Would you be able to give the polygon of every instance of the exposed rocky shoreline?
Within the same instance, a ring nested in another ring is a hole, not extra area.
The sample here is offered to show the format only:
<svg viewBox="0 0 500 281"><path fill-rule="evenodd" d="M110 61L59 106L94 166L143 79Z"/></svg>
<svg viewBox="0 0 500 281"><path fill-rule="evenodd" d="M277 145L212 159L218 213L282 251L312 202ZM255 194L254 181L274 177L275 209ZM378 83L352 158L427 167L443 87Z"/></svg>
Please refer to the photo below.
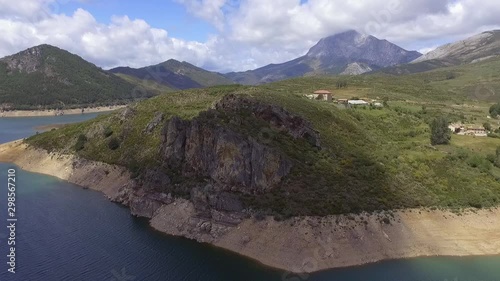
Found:
<svg viewBox="0 0 500 281"><path fill-rule="evenodd" d="M4 111L0 111L0 117L37 117L54 116L71 115L75 115L92 113L107 112L117 110L126 107L125 105L120 105L116 106L112 106L89 108L84 108L82 113L82 109L53 110L20 110Z"/></svg>
<svg viewBox="0 0 500 281"><path fill-rule="evenodd" d="M223 191L211 197L198 190L192 195L195 200L175 199L167 193L148 192L143 188L137 188L138 183L130 179L130 174L125 168L81 159L72 155L63 155L29 147L20 141L0 145L0 162L13 162L24 170L55 176L81 186L103 192L111 200L120 202L129 207L133 214L149 218L152 227L167 234L182 236L230 250L257 260L267 265L293 272L312 272L331 268L358 265L388 259L444 255L449 256L494 255L500 254L500 209L469 211L458 215L447 211L433 210L410 210L393 212L391 221L384 220L385 216L374 214L295 218L278 222L271 218L254 219L248 216L237 202Z"/></svg>

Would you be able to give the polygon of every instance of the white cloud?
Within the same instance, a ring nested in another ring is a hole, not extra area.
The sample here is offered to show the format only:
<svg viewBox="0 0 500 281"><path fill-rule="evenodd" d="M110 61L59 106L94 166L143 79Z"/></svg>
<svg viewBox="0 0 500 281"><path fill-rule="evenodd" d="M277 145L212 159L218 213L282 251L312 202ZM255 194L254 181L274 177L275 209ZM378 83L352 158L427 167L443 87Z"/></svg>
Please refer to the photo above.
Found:
<svg viewBox="0 0 500 281"><path fill-rule="evenodd" d="M227 0L175 0L178 2L186 6L189 12L198 17L212 24L220 30L222 30L224 26L225 21L225 17L223 12L223 8L226 4Z"/></svg>
<svg viewBox="0 0 500 281"><path fill-rule="evenodd" d="M426 50L439 44L456 40L484 31L500 27L500 23L496 17L500 12L500 6L496 0L446 0L442 1L428 0L415 1L405 0L310 0L304 3L299 0L241 0L238 8L224 14L226 27L219 36L241 48L236 51L240 58L248 58L250 54L251 59L240 59L242 66L236 69L252 68L270 63L278 63L302 55L316 42L323 37L347 30L352 29L392 41L408 49Z"/></svg>
<svg viewBox="0 0 500 281"><path fill-rule="evenodd" d="M51 44L75 53L100 66L107 68L123 65L138 67L157 63L172 58L187 60L193 63L201 65L205 62L208 51L205 43L187 41L169 37L167 31L160 29L153 28L145 20L132 20L125 16L121 17L113 17L111 23L107 25L99 23L89 12L79 8L73 15L55 14L47 14L43 17L37 17L35 21L27 20L33 18L27 13L22 17L0 17L0 57L43 43ZM29 12L32 6L27 4ZM21 10L16 15L23 15ZM0 2L0 6L6 4ZM36 11L32 11L36 15Z"/></svg>
<svg viewBox="0 0 500 281"><path fill-rule="evenodd" d="M46 43L55 45L73 52L105 68L123 65L138 67L157 63L172 58L188 61L196 65L220 71L246 70L272 63L284 62L302 55L321 38L349 29L353 29L387 39L408 48L426 51L442 43L459 39L482 31L500 27L498 16L500 9L497 0L445 0L441 1L429 0L414 1L406 0L310 0L304 3L299 0L176 0L195 16L208 22L217 28L218 34L212 36L205 42L189 41L169 36L168 31L152 27L144 20L121 16L113 17L109 24L100 23L87 11L80 9L70 15L60 14L59 3L78 0L26 0L20 1L0 0L0 57L35 45Z"/></svg>

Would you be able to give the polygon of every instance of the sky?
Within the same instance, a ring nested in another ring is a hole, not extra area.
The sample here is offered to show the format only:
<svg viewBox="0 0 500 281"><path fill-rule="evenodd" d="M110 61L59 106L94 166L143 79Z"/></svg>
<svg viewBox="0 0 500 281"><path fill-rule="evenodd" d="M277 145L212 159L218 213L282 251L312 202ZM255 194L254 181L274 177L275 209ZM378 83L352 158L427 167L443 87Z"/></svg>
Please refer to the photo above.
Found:
<svg viewBox="0 0 500 281"><path fill-rule="evenodd" d="M352 29L390 41L408 50L415 50L425 53L443 44L463 39L481 32L500 28L500 3L495 0L286 0L53 0L0 0L0 58L40 44L49 44L68 50L105 69L121 66L140 67L156 64L171 59L186 61L209 70L221 72L242 71L256 68L272 63L281 63L305 54L321 38Z"/></svg>

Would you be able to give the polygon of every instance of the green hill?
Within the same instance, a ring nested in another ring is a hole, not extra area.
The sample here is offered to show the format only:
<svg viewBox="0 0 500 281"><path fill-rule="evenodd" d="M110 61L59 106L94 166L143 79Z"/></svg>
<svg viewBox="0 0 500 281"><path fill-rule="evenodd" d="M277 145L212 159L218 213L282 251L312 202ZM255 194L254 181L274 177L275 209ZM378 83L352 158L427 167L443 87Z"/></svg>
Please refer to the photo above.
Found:
<svg viewBox="0 0 500 281"><path fill-rule="evenodd" d="M171 92L175 91L175 89L157 82L153 80L142 80L138 78L133 76L120 73L116 73L115 75L134 85L138 85L141 87L157 94Z"/></svg>
<svg viewBox="0 0 500 281"><path fill-rule="evenodd" d="M500 203L500 170L495 150L500 146L500 139L453 136L450 146L430 146L429 122L438 116L445 116L451 121L465 120L473 122L484 122L490 103L472 99L460 91L451 92L441 83L447 83L446 72L401 76L380 74L349 77L321 77L299 78L254 87L240 86L228 86L184 91L159 96L136 104L125 110L86 122L38 135L27 140L29 144L49 150L76 153L84 158L127 166L145 192L169 193L176 197L188 198L199 205L201 192L205 198L235 196L250 212L274 215L279 218L301 215L322 215L419 207L444 207L453 209L496 206ZM388 107L378 109L369 107L350 109L330 103L311 100L303 96L318 89L330 89L336 98L367 97L387 101ZM458 68L455 82L458 89L462 89L471 73L465 68ZM338 81L348 82L348 88L335 89Z"/></svg>
<svg viewBox="0 0 500 281"><path fill-rule="evenodd" d="M109 70L110 72L139 81L143 84L153 84L165 86L170 89L181 90L195 88L209 87L209 86L234 84L232 81L226 78L219 73L211 72L195 66L186 62L181 62L172 59L159 64L141 68L120 67Z"/></svg>
<svg viewBox="0 0 500 281"><path fill-rule="evenodd" d="M7 108L18 109L60 108L123 103L152 96L153 94L125 81L114 75L101 69L77 56L66 51L49 45L41 45L24 51L17 54L0 59L0 104Z"/></svg>

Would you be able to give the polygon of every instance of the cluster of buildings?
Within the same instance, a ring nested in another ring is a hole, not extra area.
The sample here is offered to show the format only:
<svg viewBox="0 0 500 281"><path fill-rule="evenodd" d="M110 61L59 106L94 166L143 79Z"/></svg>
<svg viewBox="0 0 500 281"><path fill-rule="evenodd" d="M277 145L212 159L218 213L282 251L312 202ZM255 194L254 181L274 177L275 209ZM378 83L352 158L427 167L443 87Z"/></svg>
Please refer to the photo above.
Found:
<svg viewBox="0 0 500 281"><path fill-rule="evenodd" d="M467 135L481 137L485 137L489 136L487 130L483 127L476 125L466 125L459 123L455 123L457 124L451 124L450 123L449 128L454 134L461 135Z"/></svg>
<svg viewBox="0 0 500 281"><path fill-rule="evenodd" d="M347 107L368 106L372 105L376 107L383 107L383 104L374 100L366 98L358 99L340 99L334 100L331 92L326 90L318 90L313 93L314 94L306 95L306 96L311 99L324 101L331 102L333 101L339 104L343 104Z"/></svg>
<svg viewBox="0 0 500 281"><path fill-rule="evenodd" d="M316 100L331 102L335 102L339 104L342 104L349 108L360 106L368 106L383 107L383 104L375 100L370 99L366 98L356 99L338 99L334 100L331 92L326 90L317 90L312 94L306 95L308 98ZM481 137L488 137L488 131L483 127L479 125L466 125L459 123L449 124L449 128L454 134L461 135L465 135Z"/></svg>

